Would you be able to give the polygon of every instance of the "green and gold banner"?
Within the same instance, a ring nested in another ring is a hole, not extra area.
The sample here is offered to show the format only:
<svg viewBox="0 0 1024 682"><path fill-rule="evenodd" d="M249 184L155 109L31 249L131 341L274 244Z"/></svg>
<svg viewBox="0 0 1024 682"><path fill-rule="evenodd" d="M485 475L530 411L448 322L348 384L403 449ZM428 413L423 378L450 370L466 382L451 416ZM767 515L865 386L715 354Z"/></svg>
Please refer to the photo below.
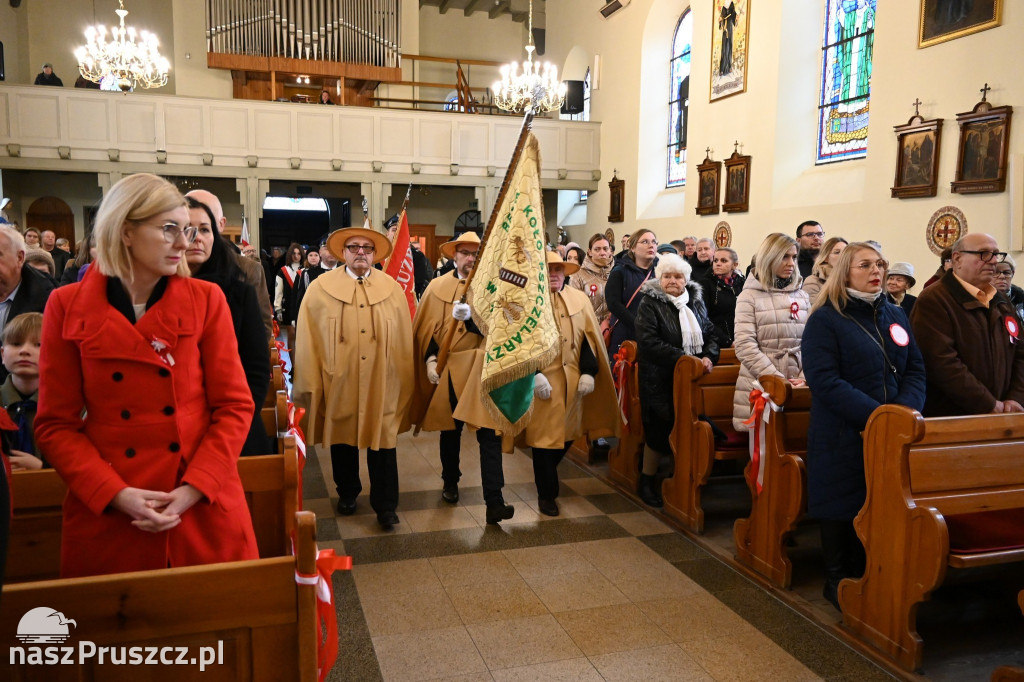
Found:
<svg viewBox="0 0 1024 682"><path fill-rule="evenodd" d="M552 315L545 254L545 224L540 179L539 145L531 132L526 132L523 148L513 169L504 199L495 208L497 217L484 246L471 284L474 320L485 335L485 357L481 380L484 403L504 431L512 436L524 429L529 421L533 407L534 375L553 361L558 351L558 328Z"/></svg>

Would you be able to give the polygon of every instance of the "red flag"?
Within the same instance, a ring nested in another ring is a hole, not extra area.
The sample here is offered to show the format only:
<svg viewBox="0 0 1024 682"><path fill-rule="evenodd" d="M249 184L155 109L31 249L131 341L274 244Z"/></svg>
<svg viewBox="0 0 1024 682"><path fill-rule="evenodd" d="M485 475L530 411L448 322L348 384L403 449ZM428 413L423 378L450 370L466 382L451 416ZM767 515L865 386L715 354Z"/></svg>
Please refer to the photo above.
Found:
<svg viewBox="0 0 1024 682"><path fill-rule="evenodd" d="M241 230L241 235L240 239L242 246L249 246L250 242L250 236L249 231L246 220L243 216L243 222Z"/></svg>
<svg viewBox="0 0 1024 682"><path fill-rule="evenodd" d="M416 305L414 267L409 228L405 210L400 215L399 227L395 239L391 255L385 268L385 272L399 283L405 291L409 306L411 316L415 317Z"/></svg>

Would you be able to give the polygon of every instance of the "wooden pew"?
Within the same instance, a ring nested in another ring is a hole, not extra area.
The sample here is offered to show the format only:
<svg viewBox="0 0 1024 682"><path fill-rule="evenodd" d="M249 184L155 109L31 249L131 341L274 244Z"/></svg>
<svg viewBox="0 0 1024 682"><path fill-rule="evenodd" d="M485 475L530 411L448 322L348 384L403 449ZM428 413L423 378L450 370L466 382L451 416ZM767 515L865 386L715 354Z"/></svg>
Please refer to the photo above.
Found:
<svg viewBox="0 0 1024 682"><path fill-rule="evenodd" d="M663 482L662 491L665 512L699 534L704 528L704 512L701 505L701 491L709 478L714 460L741 459L748 457L748 446L742 434L737 434L732 427L733 395L740 368L739 364L715 366L710 374L705 374L700 359L685 355L676 364L674 376L674 398L676 418L670 440L675 456L675 474ZM731 436L729 442L717 444L710 425L700 419L701 415L708 417L723 431Z"/></svg>
<svg viewBox="0 0 1024 682"><path fill-rule="evenodd" d="M716 365L735 365L739 363L736 357L734 348L730 347L721 349L719 359Z"/></svg>
<svg viewBox="0 0 1024 682"><path fill-rule="evenodd" d="M18 471L11 476L11 483L14 511L10 530L6 578L9 583L57 578L59 574L62 519L62 504L68 490L53 468L35 471ZM294 437L285 438L285 452L280 454L239 458L238 468L252 518L261 557L282 556L288 553L294 515L299 508L298 487L297 452Z"/></svg>
<svg viewBox="0 0 1024 682"><path fill-rule="evenodd" d="M991 678L991 682L1024 682L1024 667L1014 666L1002 666L995 670ZM1024 590L1018 594L1018 605L1022 612L1024 612Z"/></svg>
<svg viewBox="0 0 1024 682"><path fill-rule="evenodd" d="M272 364L271 371L271 377L270 388L265 399L264 407L273 407L276 403L276 395L278 391L285 390L285 385L283 372L279 364Z"/></svg>
<svg viewBox="0 0 1024 682"><path fill-rule="evenodd" d="M959 553L950 549L949 519L954 515L1024 508L1024 416L1009 414L924 419L920 414L903 406L887 405L877 408L868 421L864 437L864 455L868 499L853 523L868 555L865 576L840 582L839 599L848 629L906 669L917 670L922 662L923 642L916 629L917 607L944 581L948 567L969 568L1024 561L1024 548Z"/></svg>
<svg viewBox="0 0 1024 682"><path fill-rule="evenodd" d="M72 579L50 580L5 586L0 603L0 639L12 646L20 644L16 638L19 621L30 610L44 605L76 621L64 646L76 647L73 665L14 665L7 668L16 680L55 680L195 679L265 681L294 680L313 682L317 679L317 645L320 633L315 614L315 586L296 584L296 571L306 575L316 573L316 521L313 512L298 512L287 525L296 527L296 556L278 556L265 559ZM97 665L95 656L79 664L77 648L86 641L101 647L190 647L188 656L196 657L200 646L217 648L218 639L223 641L223 664L210 666L201 676L197 664L168 670L160 666Z"/></svg>
<svg viewBox="0 0 1024 682"><path fill-rule="evenodd" d="M792 566L786 550L786 540L806 511L806 473L804 459L806 452L811 400L810 389L806 387L795 388L784 378L768 374L758 380L773 402L784 409L772 413L766 428L766 453L761 465L763 472L762 492L757 494L749 463L745 472L752 499L750 518L736 520L734 527L737 560L753 569L780 587L788 588L791 584Z"/></svg>
<svg viewBox="0 0 1024 682"><path fill-rule="evenodd" d="M644 441L637 376L638 370L637 361L637 346L635 341L625 341L621 346L630 365L626 372L626 384L624 389L626 396L626 416L629 423L623 426L618 445L610 450L608 456L609 476L611 480L632 494L637 490L640 468L640 462Z"/></svg>

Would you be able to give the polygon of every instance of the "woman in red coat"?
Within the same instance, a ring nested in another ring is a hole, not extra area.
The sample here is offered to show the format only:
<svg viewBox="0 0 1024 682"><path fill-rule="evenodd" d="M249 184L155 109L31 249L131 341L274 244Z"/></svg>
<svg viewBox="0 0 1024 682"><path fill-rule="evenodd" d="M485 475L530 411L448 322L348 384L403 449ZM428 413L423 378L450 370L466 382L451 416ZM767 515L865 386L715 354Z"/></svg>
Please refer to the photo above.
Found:
<svg viewBox="0 0 1024 682"><path fill-rule="evenodd" d="M254 408L239 358L224 294L214 284L189 279L184 251L195 235L184 200L173 185L151 174L136 174L117 183L105 197L95 220L97 263L81 282L54 291L45 310L40 363L41 379L35 439L70 489L64 504L61 576L72 577L258 558L256 542L236 464Z"/></svg>

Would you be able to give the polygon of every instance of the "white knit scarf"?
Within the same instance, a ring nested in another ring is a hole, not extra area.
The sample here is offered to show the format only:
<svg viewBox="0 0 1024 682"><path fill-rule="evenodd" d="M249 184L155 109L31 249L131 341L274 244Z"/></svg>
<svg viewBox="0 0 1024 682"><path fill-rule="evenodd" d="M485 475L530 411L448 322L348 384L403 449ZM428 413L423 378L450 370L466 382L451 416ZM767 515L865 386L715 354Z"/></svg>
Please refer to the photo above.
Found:
<svg viewBox="0 0 1024 682"><path fill-rule="evenodd" d="M677 297L664 293L678 310L682 341L681 348L687 355L696 355L702 351L704 341L701 327L695 315L687 305L689 301L689 291L684 287L682 294Z"/></svg>
<svg viewBox="0 0 1024 682"><path fill-rule="evenodd" d="M875 302L882 294L881 290L875 293L862 292L848 287L846 289L847 293L850 297L870 304Z"/></svg>

